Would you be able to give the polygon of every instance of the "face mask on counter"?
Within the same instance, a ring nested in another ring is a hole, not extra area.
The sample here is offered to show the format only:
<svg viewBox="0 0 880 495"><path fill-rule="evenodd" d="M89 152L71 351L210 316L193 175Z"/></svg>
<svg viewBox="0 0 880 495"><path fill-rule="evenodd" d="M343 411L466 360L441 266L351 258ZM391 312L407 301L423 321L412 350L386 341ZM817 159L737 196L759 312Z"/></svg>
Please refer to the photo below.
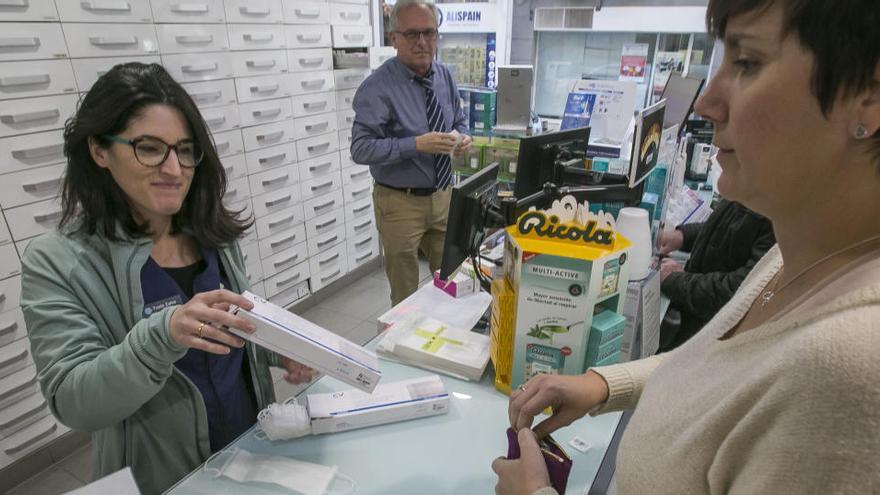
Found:
<svg viewBox="0 0 880 495"><path fill-rule="evenodd" d="M298 403L294 397L282 404L274 403L259 412L257 417L260 429L256 434L257 438L267 438L272 441L294 439L311 433L310 417L306 407Z"/></svg>
<svg viewBox="0 0 880 495"><path fill-rule="evenodd" d="M217 477L223 476L241 483L250 482L263 482L276 484L304 495L343 494L351 492L355 486L352 479L339 473L336 466L331 467L317 464L299 461L288 457L254 454L238 448L226 451L220 451L207 461L204 470L209 473L213 473ZM338 492L328 492L327 489L335 476L347 481L351 485L348 489ZM218 468L209 467L213 459L218 458L224 455L229 455L228 459Z"/></svg>

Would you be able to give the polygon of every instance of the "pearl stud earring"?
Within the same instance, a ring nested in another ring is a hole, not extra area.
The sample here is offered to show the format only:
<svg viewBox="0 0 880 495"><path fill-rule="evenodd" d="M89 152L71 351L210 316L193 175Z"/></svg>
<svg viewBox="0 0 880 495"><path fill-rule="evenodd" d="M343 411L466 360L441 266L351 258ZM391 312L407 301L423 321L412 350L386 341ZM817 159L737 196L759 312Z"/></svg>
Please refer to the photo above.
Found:
<svg viewBox="0 0 880 495"><path fill-rule="evenodd" d="M868 137L868 130L863 124L859 124L856 129L855 134L855 138L859 139L863 139L867 137Z"/></svg>

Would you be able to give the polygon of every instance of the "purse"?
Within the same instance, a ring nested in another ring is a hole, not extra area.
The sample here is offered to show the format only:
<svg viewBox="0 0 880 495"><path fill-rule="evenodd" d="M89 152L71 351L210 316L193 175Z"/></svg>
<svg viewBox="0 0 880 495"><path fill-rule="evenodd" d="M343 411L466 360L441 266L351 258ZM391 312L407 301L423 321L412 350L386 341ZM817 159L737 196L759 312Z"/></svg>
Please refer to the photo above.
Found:
<svg viewBox="0 0 880 495"><path fill-rule="evenodd" d="M561 495L565 493L567 482L573 463L573 462L559 444L548 435L548 436L538 442L547 467L551 484L554 489ZM507 459L518 459L520 456L520 449L517 432L510 428L507 429L508 447Z"/></svg>

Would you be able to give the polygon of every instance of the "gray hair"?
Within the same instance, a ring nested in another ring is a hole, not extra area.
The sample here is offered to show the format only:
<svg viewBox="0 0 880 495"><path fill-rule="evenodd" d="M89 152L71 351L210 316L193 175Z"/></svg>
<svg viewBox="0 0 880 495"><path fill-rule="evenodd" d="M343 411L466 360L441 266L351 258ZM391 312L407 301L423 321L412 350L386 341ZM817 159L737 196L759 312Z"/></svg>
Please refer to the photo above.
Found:
<svg viewBox="0 0 880 495"><path fill-rule="evenodd" d="M421 6L428 7L433 12L435 20L435 25L439 26L439 13L437 8L432 1L425 0L397 0L390 14L389 27L389 31L397 31L399 22L399 15L400 11L413 6Z"/></svg>

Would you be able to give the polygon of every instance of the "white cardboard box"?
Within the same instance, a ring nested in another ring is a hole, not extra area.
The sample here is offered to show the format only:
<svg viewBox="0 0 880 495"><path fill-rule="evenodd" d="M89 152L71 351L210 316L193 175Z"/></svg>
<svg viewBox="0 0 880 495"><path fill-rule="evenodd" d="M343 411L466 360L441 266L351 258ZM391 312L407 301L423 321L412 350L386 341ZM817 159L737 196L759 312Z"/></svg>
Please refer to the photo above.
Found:
<svg viewBox="0 0 880 495"><path fill-rule="evenodd" d="M449 409L449 398L442 381L436 374L425 377L378 385L371 395L357 390L346 390L332 393L308 394L307 400L313 434L330 433L447 413Z"/></svg>
<svg viewBox="0 0 880 495"><path fill-rule="evenodd" d="M254 308L249 311L236 307L229 309L256 326L256 331L251 334L232 328L228 329L233 333L260 346L313 368L366 392L372 392L381 378L377 354L366 349L286 310L246 290L242 295L254 303Z"/></svg>

